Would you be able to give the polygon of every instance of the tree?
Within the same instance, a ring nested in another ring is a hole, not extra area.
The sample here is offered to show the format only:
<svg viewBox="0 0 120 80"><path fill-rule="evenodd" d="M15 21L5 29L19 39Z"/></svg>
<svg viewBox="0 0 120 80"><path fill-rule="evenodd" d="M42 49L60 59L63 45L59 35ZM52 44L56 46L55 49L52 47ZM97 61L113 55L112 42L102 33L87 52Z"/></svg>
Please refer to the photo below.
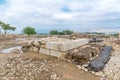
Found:
<svg viewBox="0 0 120 80"><path fill-rule="evenodd" d="M10 26L9 28L9 32L17 30L16 29L16 27Z"/></svg>
<svg viewBox="0 0 120 80"><path fill-rule="evenodd" d="M65 31L61 31L66 35L69 35L73 33L73 31L67 30L63 30Z"/></svg>
<svg viewBox="0 0 120 80"><path fill-rule="evenodd" d="M2 26L2 30L3 29L5 34L7 34L7 31L10 30L10 25L8 24L3 24Z"/></svg>
<svg viewBox="0 0 120 80"><path fill-rule="evenodd" d="M56 30L51 30L49 33L52 35L57 35L58 33L58 31Z"/></svg>
<svg viewBox="0 0 120 80"><path fill-rule="evenodd" d="M7 31L15 31L16 27L14 27L9 24L3 23L5 22L0 21L0 26L4 31L5 34L10 33Z"/></svg>
<svg viewBox="0 0 120 80"><path fill-rule="evenodd" d="M0 34L1 32L3 23L4 22L0 21Z"/></svg>
<svg viewBox="0 0 120 80"><path fill-rule="evenodd" d="M58 32L58 35L66 35L62 32Z"/></svg>
<svg viewBox="0 0 120 80"><path fill-rule="evenodd" d="M25 34L27 34L29 36L35 34L36 34L36 33L35 29L29 26L25 28L24 28L22 32Z"/></svg>
<svg viewBox="0 0 120 80"><path fill-rule="evenodd" d="M60 32L59 32L56 30L51 30L49 33L52 35L68 35L73 34L73 31L69 30L64 30Z"/></svg>

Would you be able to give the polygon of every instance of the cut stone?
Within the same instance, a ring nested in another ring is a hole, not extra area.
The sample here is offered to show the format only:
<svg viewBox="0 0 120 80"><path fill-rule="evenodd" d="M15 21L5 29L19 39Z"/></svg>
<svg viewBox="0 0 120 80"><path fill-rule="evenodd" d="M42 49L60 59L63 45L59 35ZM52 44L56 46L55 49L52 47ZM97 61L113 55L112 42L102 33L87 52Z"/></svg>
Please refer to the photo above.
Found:
<svg viewBox="0 0 120 80"><path fill-rule="evenodd" d="M59 51L67 51L78 47L82 46L86 44L88 44L89 40L90 39L80 39L76 40L73 40L69 42L64 43L60 42L62 43L58 42L47 42L46 44L46 48Z"/></svg>
<svg viewBox="0 0 120 80"><path fill-rule="evenodd" d="M52 50L50 50L50 55L53 56L60 58L61 52Z"/></svg>
<svg viewBox="0 0 120 80"><path fill-rule="evenodd" d="M41 47L39 52L45 54L50 55L50 50L48 49L42 48Z"/></svg>

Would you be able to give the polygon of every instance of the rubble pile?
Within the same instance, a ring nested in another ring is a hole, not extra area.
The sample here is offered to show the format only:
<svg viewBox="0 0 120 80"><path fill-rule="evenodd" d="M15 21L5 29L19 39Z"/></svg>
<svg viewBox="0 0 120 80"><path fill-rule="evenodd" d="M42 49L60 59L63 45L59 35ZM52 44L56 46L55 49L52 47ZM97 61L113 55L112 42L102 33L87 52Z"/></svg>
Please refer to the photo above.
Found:
<svg viewBox="0 0 120 80"><path fill-rule="evenodd" d="M67 55L66 55L66 59L70 60L78 64L84 64L96 58L98 55L100 51L100 50L102 48L102 46L96 44L96 45L91 46L91 45L87 45L71 50L67 53ZM100 48L101 47L101 48Z"/></svg>
<svg viewBox="0 0 120 80"><path fill-rule="evenodd" d="M119 73L120 69L120 55L119 51L115 51L113 55L111 57L109 61L106 65L103 71L104 71L104 75L109 79L107 80L120 80L120 71Z"/></svg>

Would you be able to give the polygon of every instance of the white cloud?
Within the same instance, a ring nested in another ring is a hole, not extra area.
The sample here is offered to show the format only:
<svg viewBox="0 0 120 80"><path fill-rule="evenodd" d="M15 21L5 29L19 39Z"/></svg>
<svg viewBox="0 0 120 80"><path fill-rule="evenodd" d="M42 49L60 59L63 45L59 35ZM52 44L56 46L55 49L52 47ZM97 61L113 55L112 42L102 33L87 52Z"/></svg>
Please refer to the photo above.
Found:
<svg viewBox="0 0 120 80"><path fill-rule="evenodd" d="M83 26L85 25L94 26L92 25L98 26L97 23L101 21L108 20L110 20L120 18L120 15L118 14L116 15L115 13L120 13L120 1L118 0L81 0L6 0L6 3L1 5L0 6L0 19L8 23L9 23L18 27L18 29L17 31L21 30L23 27L28 26L40 26L40 27L45 26L49 28L48 24L49 25L54 25L61 24L63 28L65 25L64 26L65 22L67 24L73 25L73 27L77 25L75 24L82 24L82 26L80 25L81 27L88 28L87 26ZM71 12L66 12L62 10L62 6L63 8L64 6L68 6L67 7L70 11ZM107 15L110 13L111 13L111 15ZM115 24L118 25L116 22ZM114 26L116 25L112 25ZM101 25L102 27L102 24Z"/></svg>
<svg viewBox="0 0 120 80"><path fill-rule="evenodd" d="M106 29L102 28L104 29L93 29L88 32L98 32L111 33L120 33L120 29L108 29L110 30Z"/></svg>

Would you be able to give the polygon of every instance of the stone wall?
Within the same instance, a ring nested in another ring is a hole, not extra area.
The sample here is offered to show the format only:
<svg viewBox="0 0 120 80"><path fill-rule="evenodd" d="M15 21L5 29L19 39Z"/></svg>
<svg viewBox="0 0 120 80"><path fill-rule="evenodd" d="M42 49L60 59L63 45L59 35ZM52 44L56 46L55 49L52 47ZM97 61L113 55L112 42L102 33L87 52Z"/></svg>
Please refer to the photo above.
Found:
<svg viewBox="0 0 120 80"><path fill-rule="evenodd" d="M22 50L25 52L30 51L37 52L53 56L60 58L64 58L66 54L69 50L74 49L78 47L82 46L89 43L89 39L85 38L83 39L71 40L59 38L52 38L48 39L50 38L44 38L46 39L32 41L28 41L28 43L22 46Z"/></svg>

